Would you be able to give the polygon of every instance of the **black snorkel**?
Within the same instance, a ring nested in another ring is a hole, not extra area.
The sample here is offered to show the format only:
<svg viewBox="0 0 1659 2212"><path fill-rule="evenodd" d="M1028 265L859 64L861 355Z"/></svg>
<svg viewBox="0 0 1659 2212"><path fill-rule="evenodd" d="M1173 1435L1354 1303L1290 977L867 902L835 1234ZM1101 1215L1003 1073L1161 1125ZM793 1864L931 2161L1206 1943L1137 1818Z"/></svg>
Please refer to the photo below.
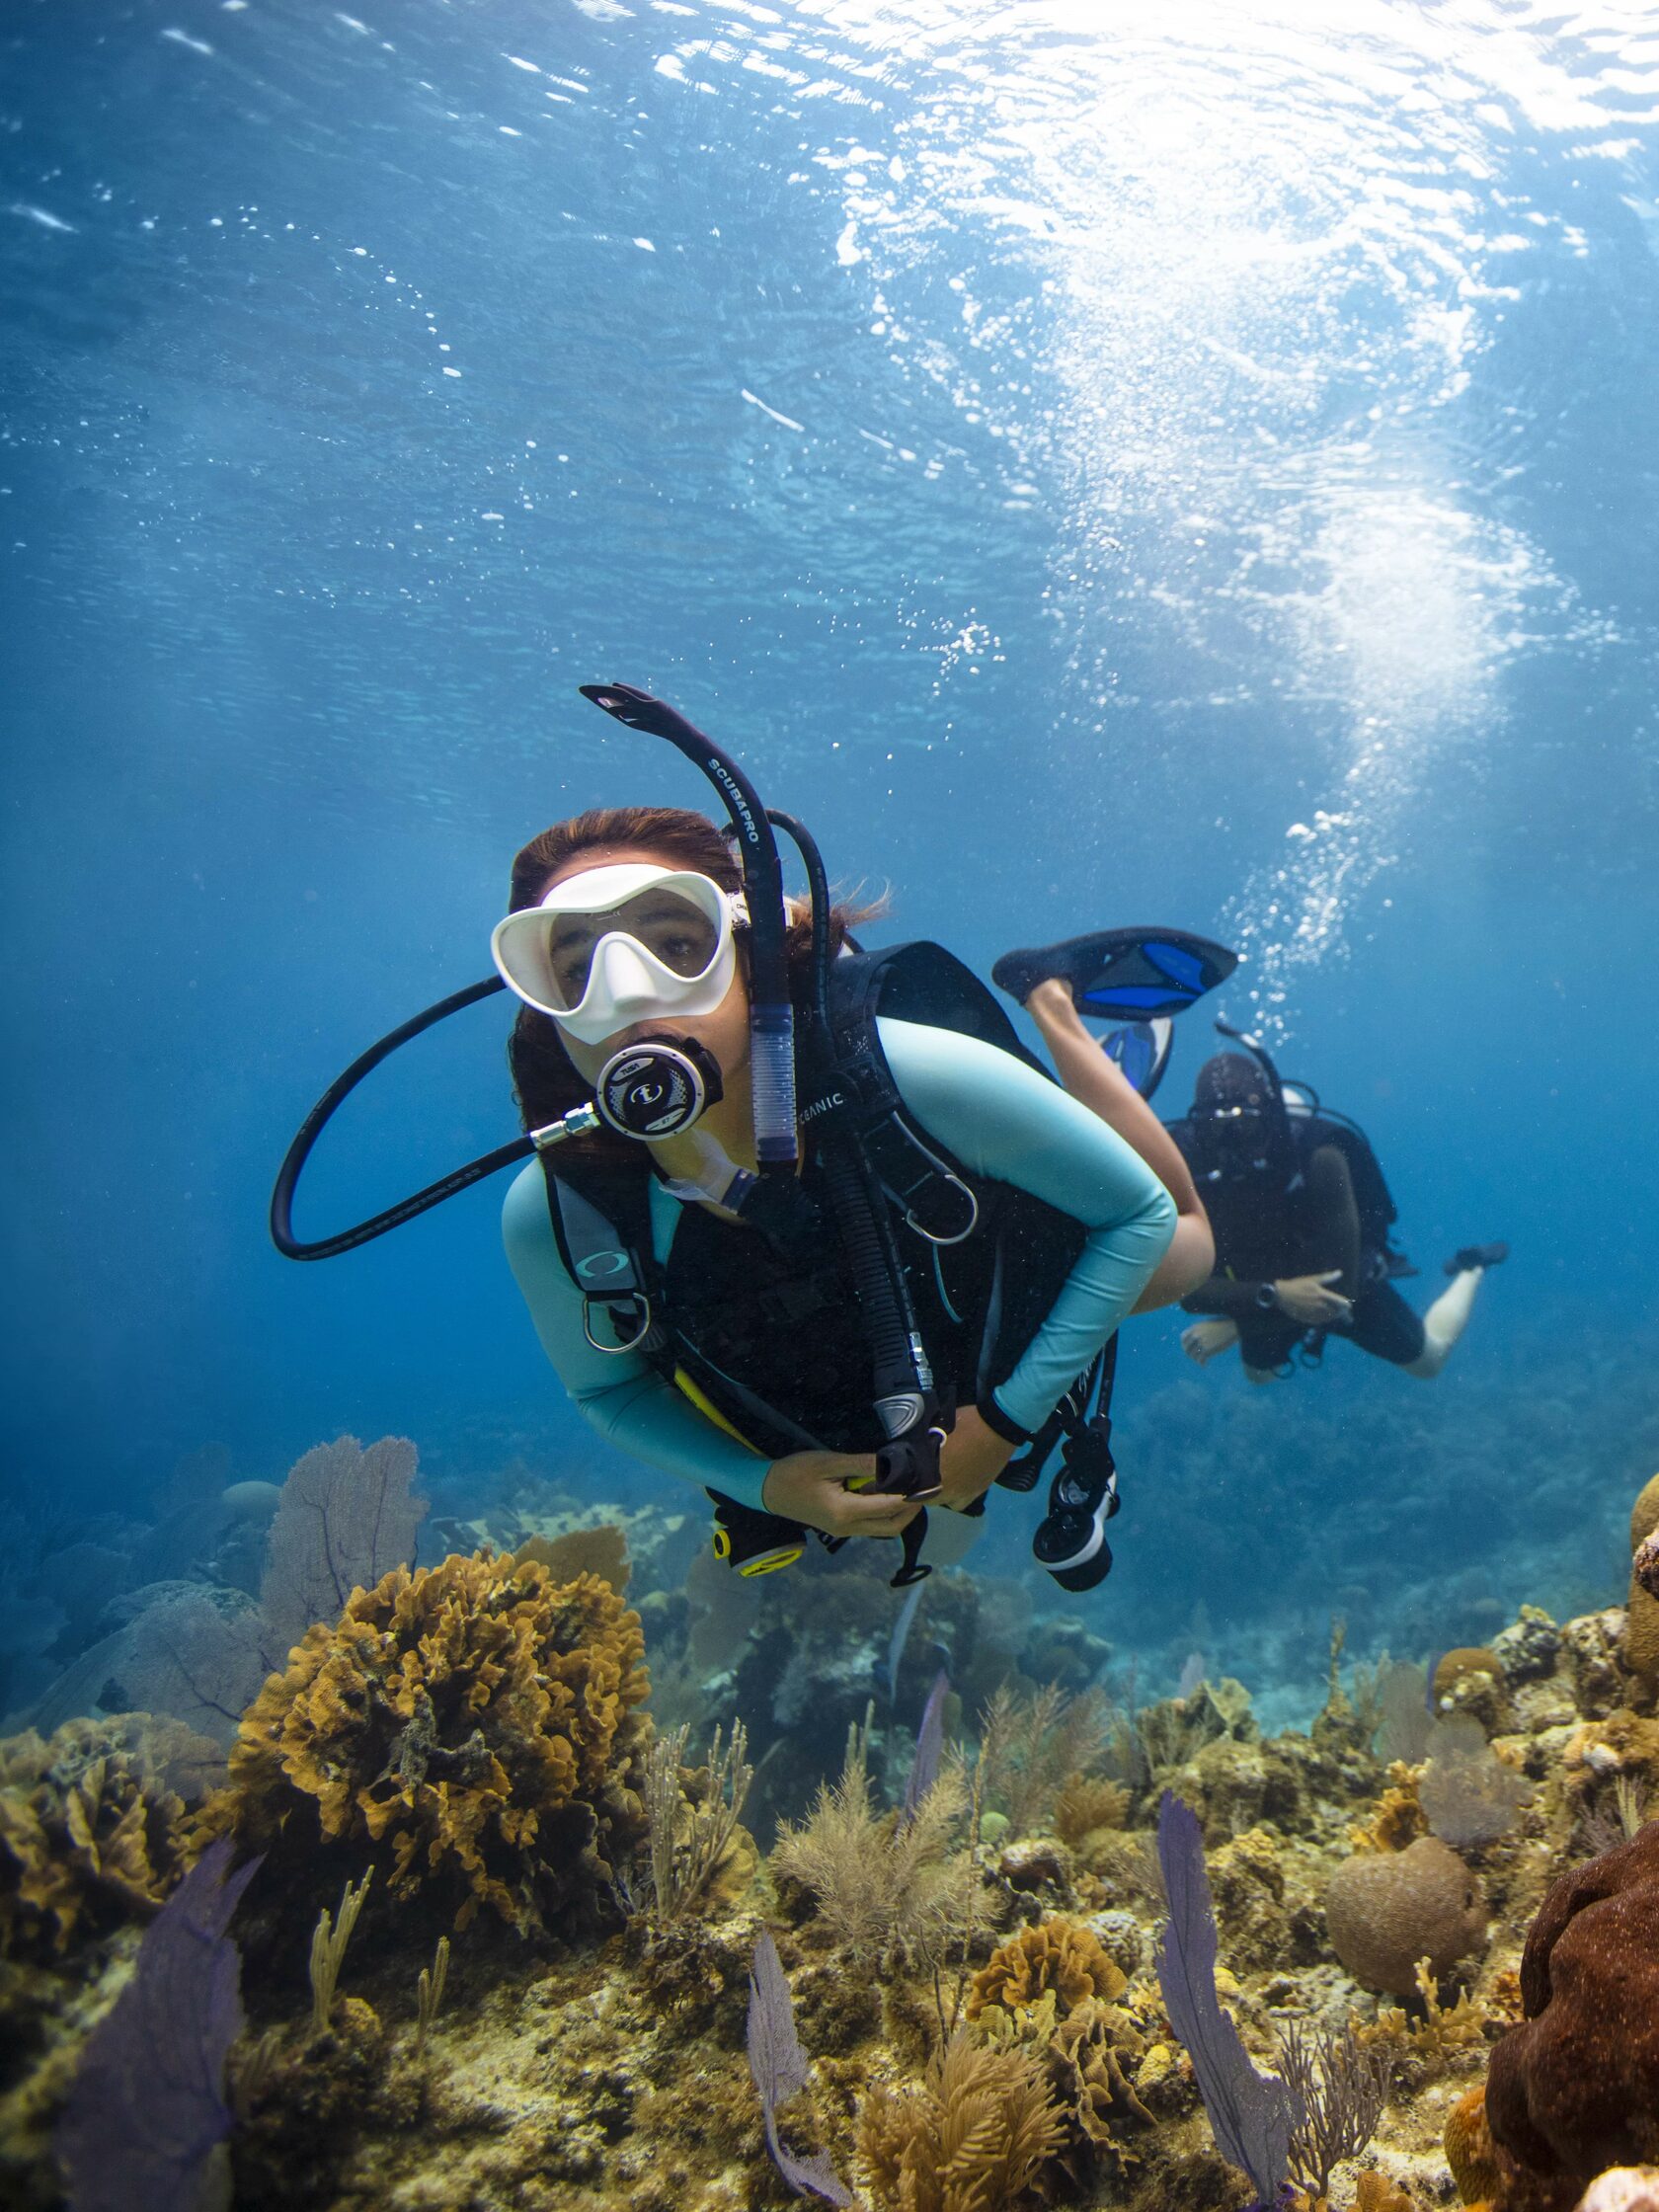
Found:
<svg viewBox="0 0 1659 2212"><path fill-rule="evenodd" d="M700 769L719 794L737 840L749 914L750 1073L756 1159L761 1175L793 1175L798 1159L795 1095L794 1017L789 986L786 937L788 918L783 896L781 863L766 812L751 783L734 759L671 706L631 685L582 684L581 693L624 725L670 742Z"/></svg>
<svg viewBox="0 0 1659 2212"><path fill-rule="evenodd" d="M1262 1069L1266 1076L1281 1113L1285 1112L1283 1081L1271 1057L1257 1038L1244 1032L1218 1016L1213 1025L1217 1033L1242 1046Z"/></svg>

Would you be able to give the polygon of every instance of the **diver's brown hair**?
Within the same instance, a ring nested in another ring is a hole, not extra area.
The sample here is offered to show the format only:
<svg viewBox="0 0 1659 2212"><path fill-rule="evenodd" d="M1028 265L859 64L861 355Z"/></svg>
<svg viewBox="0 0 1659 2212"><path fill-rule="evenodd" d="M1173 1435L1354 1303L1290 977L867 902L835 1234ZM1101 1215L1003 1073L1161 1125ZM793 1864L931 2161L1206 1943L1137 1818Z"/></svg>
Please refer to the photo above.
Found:
<svg viewBox="0 0 1659 2212"><path fill-rule="evenodd" d="M522 847L513 862L510 905L514 911L538 905L552 877L586 852L623 848L649 852L675 866L703 874L729 893L742 890L742 875L730 836L705 816L690 810L656 807L593 809L548 828ZM521 1004L508 1047L509 1064L520 1116L525 1129L541 1128L591 1096L592 1087L569 1061L557 1023L548 1016ZM811 949L811 918L804 912L792 919L786 939L791 979L798 994L806 981ZM638 1160L638 1148L628 1140L602 1130L578 1142L588 1157ZM831 951L839 951L853 927L880 911L879 906L833 906L830 914ZM745 954L745 932L737 933L740 956Z"/></svg>

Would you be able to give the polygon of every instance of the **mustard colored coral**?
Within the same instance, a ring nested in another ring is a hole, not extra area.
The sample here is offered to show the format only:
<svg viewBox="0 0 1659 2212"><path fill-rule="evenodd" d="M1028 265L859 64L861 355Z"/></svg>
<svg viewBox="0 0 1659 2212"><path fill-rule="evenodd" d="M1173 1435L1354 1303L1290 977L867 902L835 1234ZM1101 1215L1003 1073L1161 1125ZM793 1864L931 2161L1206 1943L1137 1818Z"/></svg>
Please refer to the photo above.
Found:
<svg viewBox="0 0 1659 2212"><path fill-rule="evenodd" d="M1485 2093L1483 2083L1464 2093L1454 2106L1445 2124L1444 2153L1462 2201L1466 2207L1491 2198L1498 2187L1499 2170L1485 2111Z"/></svg>
<svg viewBox="0 0 1659 2212"><path fill-rule="evenodd" d="M392 1894L405 1897L430 1884L454 1895L460 1927L485 1903L521 1932L539 1928L566 1903L600 1889L645 1831L640 1789L649 1732L641 1624L605 1580L586 1573L561 1584L539 1563L484 1554L451 1557L415 1575L400 1567L351 1599L337 1624L315 1624L248 1710L230 1759L230 1786L212 1805L209 1825L283 1856L307 1851L320 1838L361 1846L362 1856L384 1865Z"/></svg>
<svg viewBox="0 0 1659 2212"><path fill-rule="evenodd" d="M69 1721L46 1740L29 1731L0 1743L0 1953L45 1958L131 1916L145 1917L162 1903L183 1872L186 1848L185 1801L171 1785L170 1765L194 1771L214 1749L178 1722L134 1713Z"/></svg>
<svg viewBox="0 0 1659 2212"><path fill-rule="evenodd" d="M974 1976L967 2006L968 2017L975 2018L992 2005L1010 2014L1036 2006L1048 1991L1054 1991L1059 2014L1063 2018L1091 1997L1109 2003L1125 1990L1127 1979L1088 1927L1057 1914L1034 1926L1024 1927L994 1951L985 1967Z"/></svg>

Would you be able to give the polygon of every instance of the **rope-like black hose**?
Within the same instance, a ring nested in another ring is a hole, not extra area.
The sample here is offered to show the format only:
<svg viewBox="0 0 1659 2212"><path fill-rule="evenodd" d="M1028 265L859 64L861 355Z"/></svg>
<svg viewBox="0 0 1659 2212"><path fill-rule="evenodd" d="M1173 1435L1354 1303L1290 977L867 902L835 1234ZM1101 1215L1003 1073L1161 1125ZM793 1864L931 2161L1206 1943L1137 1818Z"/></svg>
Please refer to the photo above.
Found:
<svg viewBox="0 0 1659 2212"><path fill-rule="evenodd" d="M823 1133L820 1155L831 1209L858 1294L871 1353L873 1398L878 1402L911 1396L920 1400L926 1416L932 1412L931 1375L918 1367L919 1335L886 1198L857 1139L829 1126ZM812 989L808 1035L813 1076L828 1079L834 1067L834 1048L829 1008L831 939L828 881L820 847L802 823L786 813L771 809L767 819L790 837L800 852L809 885L813 929Z"/></svg>
<svg viewBox="0 0 1659 2212"><path fill-rule="evenodd" d="M350 1093L391 1053L434 1024L507 987L494 975L436 1002L379 1039L336 1079L313 1108L290 1145L277 1175L270 1207L271 1235L278 1250L293 1260L316 1260L335 1256L360 1246L434 1207L467 1187L528 1156L535 1148L526 1135L463 1165L384 1211L332 1236L308 1241L295 1237L292 1227L292 1203L299 1176L324 1128Z"/></svg>

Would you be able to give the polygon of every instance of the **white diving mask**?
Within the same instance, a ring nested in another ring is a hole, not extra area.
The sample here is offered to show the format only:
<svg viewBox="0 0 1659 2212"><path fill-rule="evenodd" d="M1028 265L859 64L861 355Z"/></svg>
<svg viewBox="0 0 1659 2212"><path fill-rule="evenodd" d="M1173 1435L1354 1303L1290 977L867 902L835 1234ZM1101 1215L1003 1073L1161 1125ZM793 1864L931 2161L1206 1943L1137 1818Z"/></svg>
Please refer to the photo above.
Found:
<svg viewBox="0 0 1659 2212"><path fill-rule="evenodd" d="M492 958L505 983L525 1004L548 1015L577 1040L592 1045L643 1021L688 1019L712 1014L723 1003L737 973L734 925L748 918L744 901L699 873L637 862L585 869L554 886L538 907L515 910L497 924L492 936Z"/></svg>

